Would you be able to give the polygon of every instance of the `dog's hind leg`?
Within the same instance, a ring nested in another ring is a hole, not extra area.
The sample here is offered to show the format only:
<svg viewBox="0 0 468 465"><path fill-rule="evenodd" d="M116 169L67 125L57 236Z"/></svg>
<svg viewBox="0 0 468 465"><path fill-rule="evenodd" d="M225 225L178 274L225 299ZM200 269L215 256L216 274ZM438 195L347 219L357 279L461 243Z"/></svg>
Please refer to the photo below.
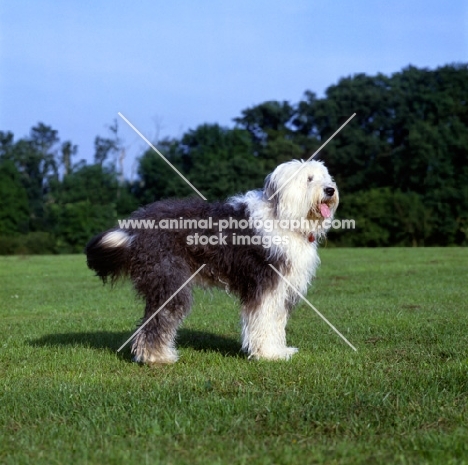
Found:
<svg viewBox="0 0 468 465"><path fill-rule="evenodd" d="M153 289L154 293L147 293L146 300L145 314L142 321L142 325L151 318L151 321L145 325L143 329L133 338L132 351L135 362L165 364L174 363L178 360L178 356L175 344L177 329L185 317L190 311L192 300L191 286L189 284L181 290L161 309L160 308L171 295L170 291L177 288L177 283L183 276L179 275L176 283L174 280L170 283L160 278L157 283L157 289ZM179 285L183 283L185 279L182 279ZM155 312L158 312L154 317Z"/></svg>
<svg viewBox="0 0 468 465"><path fill-rule="evenodd" d="M167 364L174 363L178 360L178 354L175 345L175 340L178 327L183 318L177 315L177 309L174 313L171 309L164 308L133 338L132 351L135 362ZM147 304L142 324L144 324L154 312L152 306Z"/></svg>

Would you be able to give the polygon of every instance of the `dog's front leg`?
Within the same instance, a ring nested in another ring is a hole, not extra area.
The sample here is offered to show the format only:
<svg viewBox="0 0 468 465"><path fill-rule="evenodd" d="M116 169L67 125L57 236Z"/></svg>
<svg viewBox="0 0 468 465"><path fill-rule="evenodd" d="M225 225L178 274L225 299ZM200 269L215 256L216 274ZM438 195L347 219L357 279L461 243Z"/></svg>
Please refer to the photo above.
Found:
<svg viewBox="0 0 468 465"><path fill-rule="evenodd" d="M285 300L276 294L272 293L265 296L261 304L256 306L252 305L244 305L242 312L242 349L248 353L249 358L275 360L289 360L299 349L286 346L286 327L288 316L288 312L285 306Z"/></svg>

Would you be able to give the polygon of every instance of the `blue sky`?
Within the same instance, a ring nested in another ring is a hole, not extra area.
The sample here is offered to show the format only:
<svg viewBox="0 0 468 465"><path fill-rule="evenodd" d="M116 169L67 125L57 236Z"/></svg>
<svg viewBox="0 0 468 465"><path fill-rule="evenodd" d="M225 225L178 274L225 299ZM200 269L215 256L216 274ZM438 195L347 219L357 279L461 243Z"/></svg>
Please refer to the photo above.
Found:
<svg viewBox="0 0 468 465"><path fill-rule="evenodd" d="M176 136L205 122L232 126L232 120L245 108L269 100L298 101L307 89L322 95L325 89L341 77L363 72L368 74L396 72L409 65L432 68L454 62L468 62L468 2L464 0L352 0L343 1L317 0L195 0L77 1L20 0L14 1L0 0L0 130L10 130L19 138L27 135L31 127L40 121L57 129L62 140L70 140L79 146L78 158L92 159L94 137L98 135L108 136L107 128L120 111L152 141L168 136ZM120 118L120 133L131 155L141 152L145 145ZM127 177L131 169L127 160Z"/></svg>

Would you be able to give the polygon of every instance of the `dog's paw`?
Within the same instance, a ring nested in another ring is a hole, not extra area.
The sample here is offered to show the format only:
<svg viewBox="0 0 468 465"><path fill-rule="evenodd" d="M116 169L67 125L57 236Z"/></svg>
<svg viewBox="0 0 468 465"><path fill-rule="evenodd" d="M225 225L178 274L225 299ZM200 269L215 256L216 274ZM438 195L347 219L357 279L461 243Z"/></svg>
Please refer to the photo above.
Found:
<svg viewBox="0 0 468 465"><path fill-rule="evenodd" d="M178 361L178 354L176 350L172 348L167 348L164 350L148 350L136 351L136 352L133 358L133 362L148 364L172 364Z"/></svg>
<svg viewBox="0 0 468 465"><path fill-rule="evenodd" d="M280 348L260 350L250 354L248 357L257 360L290 360L293 355L298 352L298 348L288 347Z"/></svg>
<svg viewBox="0 0 468 465"><path fill-rule="evenodd" d="M285 350L289 357L290 358L299 351L299 349L294 347L287 347L286 350Z"/></svg>

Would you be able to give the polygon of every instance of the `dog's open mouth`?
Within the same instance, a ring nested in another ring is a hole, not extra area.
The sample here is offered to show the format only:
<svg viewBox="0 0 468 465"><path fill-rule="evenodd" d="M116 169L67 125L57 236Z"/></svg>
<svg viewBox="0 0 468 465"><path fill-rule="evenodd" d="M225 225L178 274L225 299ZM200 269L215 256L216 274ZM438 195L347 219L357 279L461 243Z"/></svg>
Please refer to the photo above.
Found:
<svg viewBox="0 0 468 465"><path fill-rule="evenodd" d="M331 216L331 212L329 206L325 203L321 203L320 206L320 211L321 215L325 218L329 218Z"/></svg>
<svg viewBox="0 0 468 465"><path fill-rule="evenodd" d="M327 203L323 202L311 208L309 212L308 217L310 219L318 219L322 218L326 219L331 217L332 215L331 209L329 205Z"/></svg>

